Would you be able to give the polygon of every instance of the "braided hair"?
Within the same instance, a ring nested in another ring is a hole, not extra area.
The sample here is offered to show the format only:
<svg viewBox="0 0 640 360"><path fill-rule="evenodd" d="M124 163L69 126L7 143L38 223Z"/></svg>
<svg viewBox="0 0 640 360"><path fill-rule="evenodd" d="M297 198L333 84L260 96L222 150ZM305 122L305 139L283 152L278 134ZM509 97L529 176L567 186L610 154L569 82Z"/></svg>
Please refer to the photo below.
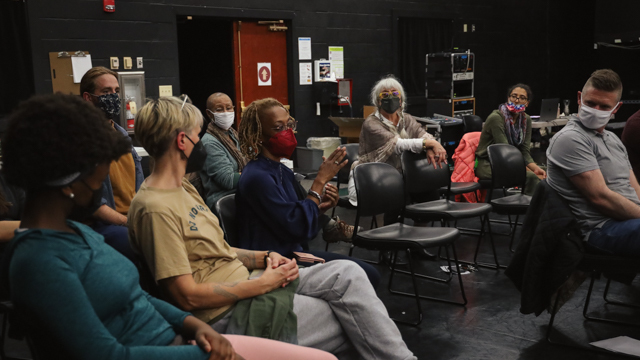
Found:
<svg viewBox="0 0 640 360"><path fill-rule="evenodd" d="M265 115L266 112L273 107L280 106L288 112L282 103L273 98L266 98L254 101L242 111L242 120L239 126L238 133L242 153L247 159L252 160L256 159L258 154L262 152L262 126L260 121L260 117Z"/></svg>

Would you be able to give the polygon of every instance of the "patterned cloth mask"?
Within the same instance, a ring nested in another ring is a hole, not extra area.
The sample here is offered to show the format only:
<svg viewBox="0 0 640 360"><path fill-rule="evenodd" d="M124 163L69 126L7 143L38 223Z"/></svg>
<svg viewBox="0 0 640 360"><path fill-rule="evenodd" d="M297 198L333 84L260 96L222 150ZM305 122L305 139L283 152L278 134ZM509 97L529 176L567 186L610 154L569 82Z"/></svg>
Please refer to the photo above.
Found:
<svg viewBox="0 0 640 360"><path fill-rule="evenodd" d="M523 112L525 109L525 104L520 104L516 105L512 102L508 101L506 104L507 109L511 112L518 113Z"/></svg>
<svg viewBox="0 0 640 360"><path fill-rule="evenodd" d="M121 103L120 97L119 97L118 93L114 93L110 94L107 94L99 96L91 94L96 97L98 101L98 107L104 112L108 119L114 120L120 115Z"/></svg>

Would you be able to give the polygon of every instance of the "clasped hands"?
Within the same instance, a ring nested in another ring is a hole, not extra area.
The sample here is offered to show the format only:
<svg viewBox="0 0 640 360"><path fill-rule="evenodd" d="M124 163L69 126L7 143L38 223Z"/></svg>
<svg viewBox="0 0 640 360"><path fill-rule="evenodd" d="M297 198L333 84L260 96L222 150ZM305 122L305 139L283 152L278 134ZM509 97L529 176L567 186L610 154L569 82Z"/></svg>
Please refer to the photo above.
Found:
<svg viewBox="0 0 640 360"><path fill-rule="evenodd" d="M268 285L271 290L281 287L284 287L299 277L299 269L295 259L292 260L283 256L276 252L271 252L267 258L267 262L265 265L265 271L259 278Z"/></svg>

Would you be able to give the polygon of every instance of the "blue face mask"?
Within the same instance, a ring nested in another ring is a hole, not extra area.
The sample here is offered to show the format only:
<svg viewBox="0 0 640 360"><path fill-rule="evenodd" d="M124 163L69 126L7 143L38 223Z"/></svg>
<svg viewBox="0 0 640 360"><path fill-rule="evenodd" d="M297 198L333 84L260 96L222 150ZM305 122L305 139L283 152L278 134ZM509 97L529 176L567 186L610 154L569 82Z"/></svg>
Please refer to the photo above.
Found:
<svg viewBox="0 0 640 360"><path fill-rule="evenodd" d="M98 102L98 107L104 112L108 119L114 120L120 115L121 103L120 97L117 93L108 94L99 96L92 94L91 95L97 98Z"/></svg>

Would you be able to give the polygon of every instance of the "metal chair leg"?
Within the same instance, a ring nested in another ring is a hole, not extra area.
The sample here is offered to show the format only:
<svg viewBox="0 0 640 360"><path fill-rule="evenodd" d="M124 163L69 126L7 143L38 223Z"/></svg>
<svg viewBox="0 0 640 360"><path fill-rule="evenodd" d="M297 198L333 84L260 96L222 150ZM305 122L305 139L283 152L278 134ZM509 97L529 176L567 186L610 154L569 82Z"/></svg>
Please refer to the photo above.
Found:
<svg viewBox="0 0 640 360"><path fill-rule="evenodd" d="M607 279L607 281L603 295L603 298L607 304L623 306L633 308L640 308L640 305L631 304L609 299L608 297L608 293L610 288L611 279Z"/></svg>
<svg viewBox="0 0 640 360"><path fill-rule="evenodd" d="M515 235L518 223L519 215L516 215L516 218L513 227L510 242L509 249L512 253L516 252L513 250L513 245L515 237Z"/></svg>
<svg viewBox="0 0 640 360"><path fill-rule="evenodd" d="M409 260L409 264L413 286L414 292L413 296L415 297L418 310L418 322L410 322L402 320L395 318L390 318L396 322L402 323L414 326L418 326L422 322L423 316L417 284L413 267L411 259L411 253L409 248L406 252ZM393 276L396 270L395 267L396 267L397 255L398 251L396 250L393 254L393 258L388 287L389 293L396 293L391 289ZM411 295L407 293L403 293L403 294Z"/></svg>
<svg viewBox="0 0 640 360"><path fill-rule="evenodd" d="M569 343L565 343L554 341L551 336L552 334L554 320L557 313L560 297L557 296L554 304L552 313L547 329L546 334L546 338L549 343L554 345L567 347L570 348L582 350L586 352L595 353L601 354L609 356L613 356L631 358L632 356L620 353L616 353L608 351L595 348L582 346ZM589 304L590 297L593 289L593 285L595 281L595 273L592 273L588 292L585 303L585 307L582 315L586 314L587 309ZM628 325L634 325L633 323Z"/></svg>
<svg viewBox="0 0 640 360"><path fill-rule="evenodd" d="M461 302L440 298L426 296L422 295L418 295L420 299L428 300L450 304L464 306L468 303L463 289L461 294L463 301ZM455 248L453 248L453 243L451 243L452 249L453 249L454 259L458 273L458 278L461 284L461 290L463 286L462 281L462 277L460 273L459 265ZM389 292L393 294L415 297L415 294L392 290L389 286ZM434 278L421 274L416 274L411 270L412 276L415 278L417 277L430 279L431 280L442 281L442 279ZM409 258L408 261L411 269L412 269L412 261L410 255L410 250L408 254ZM452 277L452 273L450 268L449 276ZM398 272L402 272L397 270L396 270Z"/></svg>
<svg viewBox="0 0 640 360"><path fill-rule="evenodd" d="M491 225L487 214L485 220L487 224L488 231L484 232L489 234L489 238L491 246L494 259L495 265L487 263L481 263L477 261L478 251L479 253L479 247L481 239L479 239L474 257L474 265L481 267L484 267L494 269L506 268L506 266L500 264L497 257L497 253L491 229Z"/></svg>
<svg viewBox="0 0 640 360"><path fill-rule="evenodd" d="M554 342L551 338L551 334L553 327L554 320L557 313L559 301L560 298L556 296L556 300L553 307L552 312L549 323L547 328L546 337L547 341L552 344L561 344L559 343Z"/></svg>
<svg viewBox="0 0 640 360"><path fill-rule="evenodd" d="M474 254L473 261L459 260L460 263L465 264L472 265L478 267L483 267L487 268L494 269L506 268L506 266L499 264L499 263L491 229L490 221L487 213L484 217L480 216L481 222L481 227L477 242L476 247ZM483 239L488 233L494 259L496 265L477 261L480 246ZM485 230L485 221L487 225L487 230Z"/></svg>
<svg viewBox="0 0 640 360"><path fill-rule="evenodd" d="M464 289L460 267L459 262L455 248L455 245L452 241L451 246L454 257L460 288L463 301L462 306L466 305L468 302ZM451 267L449 267L449 268L451 272Z"/></svg>
<svg viewBox="0 0 640 360"><path fill-rule="evenodd" d="M598 317L592 316L588 314L588 308L590 303L590 299L592 294L593 285L595 281L596 276L592 273L590 285L585 302L583 310L583 314L584 318L588 320L611 324L631 326L640 327L640 324L614 320ZM615 305L629 306L628 304L621 303L619 304L611 303ZM607 293L610 279L605 287L605 291ZM629 305L632 307L637 307L639 306Z"/></svg>

